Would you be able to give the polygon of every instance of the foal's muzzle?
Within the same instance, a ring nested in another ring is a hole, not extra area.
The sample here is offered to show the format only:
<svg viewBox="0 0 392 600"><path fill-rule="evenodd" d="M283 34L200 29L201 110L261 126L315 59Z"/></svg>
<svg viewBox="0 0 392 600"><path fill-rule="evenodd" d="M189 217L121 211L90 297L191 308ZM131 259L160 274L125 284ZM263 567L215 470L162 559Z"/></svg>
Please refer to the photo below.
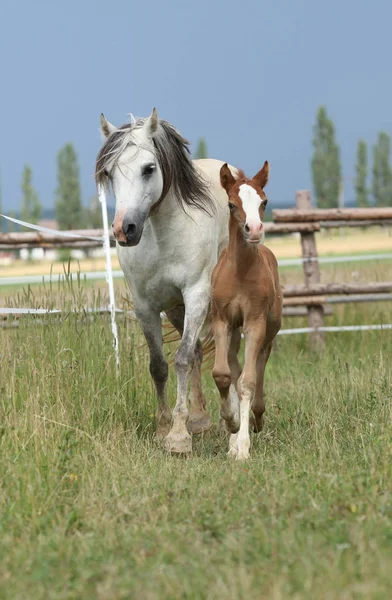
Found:
<svg viewBox="0 0 392 600"><path fill-rule="evenodd" d="M261 242L264 236L263 227L262 222L248 222L244 225L245 239L250 243L255 243L257 244Z"/></svg>

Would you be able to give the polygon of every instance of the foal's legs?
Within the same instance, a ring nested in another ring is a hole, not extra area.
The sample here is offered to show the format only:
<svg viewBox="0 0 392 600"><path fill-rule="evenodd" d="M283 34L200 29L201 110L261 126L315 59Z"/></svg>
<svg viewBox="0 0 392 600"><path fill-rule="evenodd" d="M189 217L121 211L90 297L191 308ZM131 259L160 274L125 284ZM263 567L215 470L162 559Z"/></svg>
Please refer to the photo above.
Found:
<svg viewBox="0 0 392 600"><path fill-rule="evenodd" d="M233 333L229 349L228 360L231 372L232 378L232 382L237 390L237 386L238 380L241 375L242 369L240 364L238 360L238 353L240 348L241 340L241 333L240 329L236 329Z"/></svg>
<svg viewBox="0 0 392 600"><path fill-rule="evenodd" d="M238 359L238 354L241 342L241 333L240 329L234 330L234 332L231 340L228 359L232 376L232 383L230 387L230 395L231 405L235 414L235 418L233 419L235 426L230 431L232 432L230 436L228 455L236 456L237 452L236 445L240 423L240 405L238 393L238 380L241 375L242 369Z"/></svg>
<svg viewBox="0 0 392 600"><path fill-rule="evenodd" d="M190 390L189 394L190 408L190 412L188 424L188 428L191 433L197 434L207 430L211 427L212 422L210 416L206 410L206 401L202 390L201 381L201 367L203 356L203 348L199 339L196 344L194 362L190 378ZM185 307L180 306L165 312L168 318L172 324L182 336L184 327Z"/></svg>
<svg viewBox="0 0 392 600"><path fill-rule="evenodd" d="M235 443L235 447L237 451L236 459L241 460L249 458L250 443L249 428L249 422L250 410L254 397L256 389L256 367L259 354L265 338L265 333L266 329L265 322L258 322L249 324L246 328L245 333L245 362L243 371L238 382L238 389L240 397L240 428Z"/></svg>
<svg viewBox="0 0 392 600"><path fill-rule="evenodd" d="M230 432L235 433L238 431L239 425L238 397L233 383L237 383L238 373L233 374L229 363L233 361L233 351L230 352L233 344L233 337L237 335L229 327L228 322L213 319L213 332L215 343L215 363L212 373L221 397L221 416L226 423L226 427Z"/></svg>
<svg viewBox="0 0 392 600"><path fill-rule="evenodd" d="M165 441L166 448L169 452L178 453L192 452L192 439L187 428L187 423L189 415L187 404L187 390L189 377L194 363L195 355L195 350L198 338L208 312L210 287L209 280L204 282L200 282L198 286L184 292L185 311L184 330L180 346L176 354L174 363L177 377L177 396L176 405L173 411L173 421L171 429Z"/></svg>
<svg viewBox="0 0 392 600"><path fill-rule="evenodd" d="M272 346L272 342L262 349L257 360L256 373L257 371L256 382L256 390L252 406L252 410L255 418L252 421L254 431L257 433L261 431L263 427L263 415L265 411L264 389L264 378L265 368L271 352Z"/></svg>
<svg viewBox="0 0 392 600"><path fill-rule="evenodd" d="M161 439L167 435L170 429L171 417L171 412L167 401L166 384L168 376L168 366L163 354L162 348L163 344L162 337L162 330L160 313L144 312L135 308L135 311L144 333L149 348L150 356L150 373L154 381L158 398L158 406L156 415L157 423L157 437Z"/></svg>

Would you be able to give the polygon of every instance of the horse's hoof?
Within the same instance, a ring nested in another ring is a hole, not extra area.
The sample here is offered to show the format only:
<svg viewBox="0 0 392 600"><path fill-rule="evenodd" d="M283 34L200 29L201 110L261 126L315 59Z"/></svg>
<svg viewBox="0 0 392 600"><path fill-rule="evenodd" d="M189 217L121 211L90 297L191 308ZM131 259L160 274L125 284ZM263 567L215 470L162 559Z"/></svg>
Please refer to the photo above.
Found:
<svg viewBox="0 0 392 600"><path fill-rule="evenodd" d="M212 425L212 421L210 415L206 412L201 412L194 415L191 414L187 424L189 432L193 434L199 434L210 429Z"/></svg>
<svg viewBox="0 0 392 600"><path fill-rule="evenodd" d="M171 425L170 423L160 423L157 428L156 435L158 442L163 442L168 435L170 431Z"/></svg>
<svg viewBox="0 0 392 600"><path fill-rule="evenodd" d="M166 410L161 412L159 410L156 416L156 437L159 442L162 442L170 432L171 426L172 415L170 410Z"/></svg>
<svg viewBox="0 0 392 600"><path fill-rule="evenodd" d="M186 454L192 452L192 438L190 434L177 434L169 433L164 441L164 446L166 451L173 454Z"/></svg>

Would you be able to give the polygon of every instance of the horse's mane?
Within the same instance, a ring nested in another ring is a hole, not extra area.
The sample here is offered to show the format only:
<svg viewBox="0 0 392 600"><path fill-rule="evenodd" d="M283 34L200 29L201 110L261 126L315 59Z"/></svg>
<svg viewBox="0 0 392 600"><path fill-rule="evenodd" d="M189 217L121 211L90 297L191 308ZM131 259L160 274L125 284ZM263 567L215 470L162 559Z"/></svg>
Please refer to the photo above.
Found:
<svg viewBox="0 0 392 600"><path fill-rule="evenodd" d="M172 187L176 198L182 208L186 206L203 210L209 214L213 213L214 207L213 200L209 192L208 185L194 167L190 157L189 143L168 121L160 120L158 128L152 139L155 148L157 160L163 175L163 188L161 196L156 206L162 202L171 187ZM126 147L136 143L134 132L145 124L146 118L141 118L132 123L123 124L107 138L100 150L97 157L95 175L96 183L106 188L110 187L110 178L108 171L118 160Z"/></svg>
<svg viewBox="0 0 392 600"><path fill-rule="evenodd" d="M250 179L248 178L247 178L243 170L237 168L236 173L233 174L234 177L237 183L241 181L246 181Z"/></svg>

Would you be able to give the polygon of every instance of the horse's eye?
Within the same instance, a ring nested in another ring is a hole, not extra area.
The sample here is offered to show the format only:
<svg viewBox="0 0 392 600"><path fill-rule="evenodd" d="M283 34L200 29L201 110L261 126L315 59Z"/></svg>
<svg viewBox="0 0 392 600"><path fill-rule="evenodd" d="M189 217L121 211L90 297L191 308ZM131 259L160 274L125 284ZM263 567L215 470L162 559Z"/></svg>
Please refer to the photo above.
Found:
<svg viewBox="0 0 392 600"><path fill-rule="evenodd" d="M142 170L142 175L143 177L147 177L151 176L154 171L155 167L155 165L154 164L150 164L145 166L144 166Z"/></svg>
<svg viewBox="0 0 392 600"><path fill-rule="evenodd" d="M266 197L262 203L263 208L267 208L266 207L268 203L268 199Z"/></svg>
<svg viewBox="0 0 392 600"><path fill-rule="evenodd" d="M229 202L228 204L230 211L233 211L236 207L235 205Z"/></svg>

